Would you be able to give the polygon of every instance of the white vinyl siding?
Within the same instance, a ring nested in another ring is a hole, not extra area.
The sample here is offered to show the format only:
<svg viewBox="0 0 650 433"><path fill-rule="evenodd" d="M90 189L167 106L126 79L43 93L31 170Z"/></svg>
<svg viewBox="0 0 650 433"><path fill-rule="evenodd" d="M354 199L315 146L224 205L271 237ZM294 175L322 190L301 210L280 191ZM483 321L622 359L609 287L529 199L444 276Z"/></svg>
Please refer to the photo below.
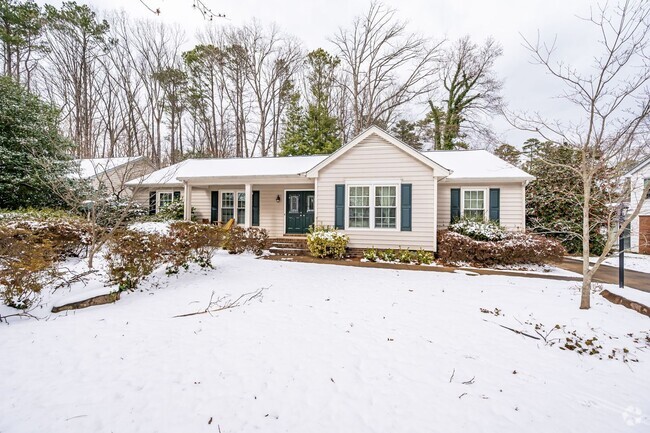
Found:
<svg viewBox="0 0 650 433"><path fill-rule="evenodd" d="M637 207L640 200L644 200L643 201L640 213L641 216L650 216L650 198L646 198L642 196L644 184L650 177L650 163L631 176L631 188L632 190L630 204L630 211L633 211ZM650 240L639 232L640 220L638 215L637 217L633 219L630 225L630 232L631 250L638 253L640 244L647 244Z"/></svg>
<svg viewBox="0 0 650 433"><path fill-rule="evenodd" d="M436 233L434 204L435 184L433 169L373 133L372 135L320 170L317 184L316 199L316 223L323 225L334 226L335 210L335 185L340 184L372 185L373 182L389 179L397 180L391 185L408 183L412 184L412 218L411 231L400 231L398 222L395 229L378 228L344 230L350 237L349 247L354 248L400 248L434 250ZM349 198L346 187L346 206ZM398 205L395 212L399 214L400 210ZM374 197L375 191L371 190L370 194ZM396 195L400 193L398 187Z"/></svg>
<svg viewBox="0 0 650 433"><path fill-rule="evenodd" d="M438 183L438 203L437 220L439 229L445 228L450 224L451 208L451 188L457 188L461 189L461 206L464 199L462 192L466 190L476 190L481 189L485 191L485 200L486 218L489 218L489 188L500 188L500 224L510 231L525 231L525 190L522 182L500 183L485 183L478 186L475 181L469 184L447 182L443 180Z"/></svg>

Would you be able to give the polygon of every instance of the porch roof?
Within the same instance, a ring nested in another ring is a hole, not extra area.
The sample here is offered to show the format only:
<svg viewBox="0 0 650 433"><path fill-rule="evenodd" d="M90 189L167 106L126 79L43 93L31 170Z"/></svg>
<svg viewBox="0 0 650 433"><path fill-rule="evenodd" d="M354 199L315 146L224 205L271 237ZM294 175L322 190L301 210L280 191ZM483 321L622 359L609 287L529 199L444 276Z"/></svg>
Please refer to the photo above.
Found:
<svg viewBox="0 0 650 433"><path fill-rule="evenodd" d="M247 178L255 179L260 177L273 178L303 178L306 172L328 156L325 155L276 157L231 158L225 159L194 159L185 161L157 171L138 179L126 183L130 186L147 185L181 185L183 181L190 181L199 183L240 180Z"/></svg>

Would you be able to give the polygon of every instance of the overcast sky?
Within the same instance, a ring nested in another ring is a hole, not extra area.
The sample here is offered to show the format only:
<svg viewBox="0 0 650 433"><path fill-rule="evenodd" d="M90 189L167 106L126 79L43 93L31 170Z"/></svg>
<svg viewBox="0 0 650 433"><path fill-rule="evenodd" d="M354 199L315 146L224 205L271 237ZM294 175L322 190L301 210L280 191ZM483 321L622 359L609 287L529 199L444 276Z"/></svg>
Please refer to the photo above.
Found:
<svg viewBox="0 0 650 433"><path fill-rule="evenodd" d="M522 35L535 39L539 30L542 39L552 42L557 36L558 59L573 63L581 67L588 66L597 49L596 37L589 26L577 17L587 16L591 7L596 4L595 0L391 0L385 0L386 4L398 10L398 18L409 21L410 30L438 39L452 40L468 33L477 42L491 36L502 44L505 53L497 62L497 73L505 81L504 94L511 110L539 111L547 116L560 117L568 115L565 105L555 97L563 90L541 68L530 63L530 55L522 45ZM211 25L237 25L256 18L263 23L276 23L283 30L300 38L308 51L319 47L332 48L327 39L341 26L348 26L354 17L367 10L370 0L332 0L313 2L302 0L233 0L229 1L203 0L216 13L225 13L228 19L215 19ZM99 10L124 9L130 16L180 24L186 31L188 43L192 42L193 34L207 24L198 11L192 9L192 0L142 0L152 8L161 10L160 16L155 16L138 0L77 0ZM512 130L504 120L494 119L494 129L504 140L518 146L531 134ZM47 2L57 6L62 2L53 0Z"/></svg>

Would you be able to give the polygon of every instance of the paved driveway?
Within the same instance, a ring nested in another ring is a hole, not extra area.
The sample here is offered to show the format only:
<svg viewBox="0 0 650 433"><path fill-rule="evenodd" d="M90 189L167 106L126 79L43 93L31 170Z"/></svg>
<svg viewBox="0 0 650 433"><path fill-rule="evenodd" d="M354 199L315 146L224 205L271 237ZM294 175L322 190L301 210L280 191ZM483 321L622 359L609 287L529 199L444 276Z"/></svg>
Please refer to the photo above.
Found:
<svg viewBox="0 0 650 433"><path fill-rule="evenodd" d="M631 270L625 270L625 285L646 292L650 292L650 274ZM605 265L601 265L595 275L594 280L603 283L618 284L618 267L616 267ZM582 261L574 259L566 258L561 263L555 265L561 268L578 273L582 273Z"/></svg>

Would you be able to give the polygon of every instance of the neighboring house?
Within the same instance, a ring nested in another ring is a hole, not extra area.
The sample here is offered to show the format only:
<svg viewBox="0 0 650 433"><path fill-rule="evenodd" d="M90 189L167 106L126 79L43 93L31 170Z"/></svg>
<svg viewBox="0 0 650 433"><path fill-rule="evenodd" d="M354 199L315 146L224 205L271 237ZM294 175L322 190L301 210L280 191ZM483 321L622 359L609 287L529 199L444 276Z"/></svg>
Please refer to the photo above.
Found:
<svg viewBox="0 0 650 433"><path fill-rule="evenodd" d="M127 183L135 189L135 198L150 205L151 214L173 200L184 200L187 220L193 207L199 222L223 222L233 218L244 226L258 226L267 229L271 237L306 233L312 224L336 227L350 236L350 248L399 248L435 250L437 229L447 227L451 220L463 216L496 220L510 230L525 230L525 184L535 178L485 150L419 152L377 127L370 127L331 155L235 159L204 159L188 160Z"/></svg>
<svg viewBox="0 0 650 433"><path fill-rule="evenodd" d="M650 157L643 161L626 174L630 181L631 192L630 201L630 210L635 210L641 200L643 202L640 214L630 223L630 243L631 251L646 254L650 254L650 193L643 193L650 180Z"/></svg>
<svg viewBox="0 0 650 433"><path fill-rule="evenodd" d="M144 176L153 172L155 168L148 158L141 156L135 157L100 158L94 159L81 159L73 161L79 169L73 175L74 177L90 181L92 185L95 189L106 188L110 194L121 195L123 191L127 190L126 183L131 180Z"/></svg>

